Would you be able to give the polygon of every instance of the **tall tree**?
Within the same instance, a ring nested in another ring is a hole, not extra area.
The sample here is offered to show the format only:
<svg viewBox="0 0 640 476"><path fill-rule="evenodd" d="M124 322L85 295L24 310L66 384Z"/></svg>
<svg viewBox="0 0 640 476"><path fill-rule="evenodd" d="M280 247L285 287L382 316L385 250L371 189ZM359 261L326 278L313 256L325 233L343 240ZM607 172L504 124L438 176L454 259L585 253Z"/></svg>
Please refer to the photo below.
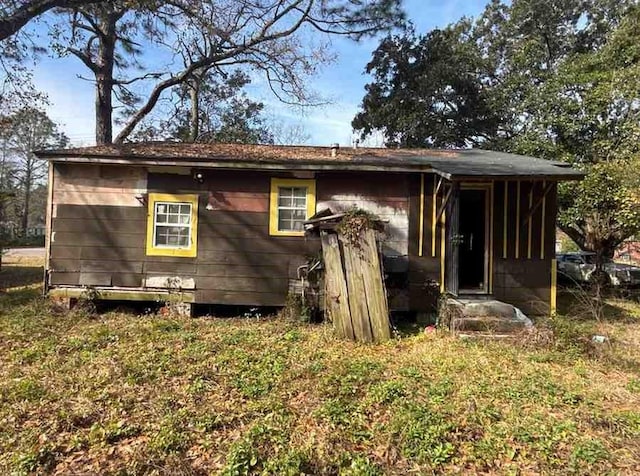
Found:
<svg viewBox="0 0 640 476"><path fill-rule="evenodd" d="M317 65L332 58L328 50L328 36L337 35L358 39L401 24L404 19L399 0L346 1L342 0L275 0L271 2L258 2L251 0L113 0L106 2L72 2L51 11L59 21L50 29L51 42L40 46L63 55L74 55L82 61L96 85L96 142L104 143L125 141L172 89L191 80L200 73L212 68L221 69L242 67L262 73L276 96L284 101L309 104L314 102L305 79L314 72ZM120 106L121 131L113 138L114 109ZM154 50L155 63L153 68L143 66L142 61L152 59L142 53ZM181 68L173 59L176 54L189 59Z"/></svg>
<svg viewBox="0 0 640 476"><path fill-rule="evenodd" d="M559 225L583 249L597 252L599 267L623 240L640 230L637 159L640 153L640 8L634 0L514 0L509 3L493 0L473 25L467 19L421 38L406 37L384 41L375 53L369 67L375 74L373 83L368 85L361 111L352 124L365 135L374 130L381 130L389 143L399 142L406 146L473 145L565 161L582 168L588 175L583 184L561 187ZM485 118L491 118L489 129L470 129L469 124L485 126ZM415 86L410 79L415 76L426 83ZM453 94L458 91L478 91L478 94ZM436 38L446 38L445 48ZM442 85L440 89L432 88L432 84ZM448 57L438 62L438 56Z"/></svg>
<svg viewBox="0 0 640 476"><path fill-rule="evenodd" d="M13 186L16 193L14 202L19 205L18 215L22 237L26 236L29 225L29 216L32 211L32 196L34 188L43 183L46 179L47 170L46 163L37 159L32 151L53 148L64 148L68 142L68 138L58 130L58 126L41 110L30 108L25 108L0 121L0 140L3 146L3 161L7 167L5 179Z"/></svg>
<svg viewBox="0 0 640 476"><path fill-rule="evenodd" d="M215 74L212 69L198 74L173 91L175 97L170 100L170 109L163 118L157 121L147 120L134 136L135 139L150 140L169 139L187 142L273 143L273 137L262 114L264 104L250 100L243 88L251 82L248 76L239 69L228 75Z"/></svg>
<svg viewBox="0 0 640 476"><path fill-rule="evenodd" d="M386 38L374 52L372 61L367 65L366 72L374 76L374 81L366 86L366 94L362 103L362 112L358 113L352 124L364 138L376 130L382 131L386 137L388 146L415 147L457 147L480 143L495 134L499 121L499 113L491 108L491 93L484 85L484 79L487 75L486 61L480 55L477 46L471 39L471 23L466 20L442 30L435 30L424 36L416 38L411 31L404 35Z"/></svg>

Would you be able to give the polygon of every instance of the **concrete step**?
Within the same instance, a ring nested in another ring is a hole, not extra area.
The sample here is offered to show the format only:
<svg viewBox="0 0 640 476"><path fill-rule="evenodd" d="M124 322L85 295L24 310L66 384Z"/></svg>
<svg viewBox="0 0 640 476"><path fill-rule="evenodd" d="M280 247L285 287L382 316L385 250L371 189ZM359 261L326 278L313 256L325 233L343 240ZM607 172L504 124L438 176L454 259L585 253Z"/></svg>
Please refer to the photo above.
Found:
<svg viewBox="0 0 640 476"><path fill-rule="evenodd" d="M517 338L519 336L516 334L497 334L491 333L473 332L471 333L460 333L456 335L461 339L472 340L512 340Z"/></svg>
<svg viewBox="0 0 640 476"><path fill-rule="evenodd" d="M470 317L465 316L454 319L452 323L452 330L460 332L467 331L478 332L509 333L518 332L523 330L527 327L524 321L509 318L492 316L480 316Z"/></svg>
<svg viewBox="0 0 640 476"><path fill-rule="evenodd" d="M533 327L532 322L518 309L512 305L497 300L465 299L452 299L447 302L447 314L450 318L450 329L458 334L507 335L518 334L527 329Z"/></svg>

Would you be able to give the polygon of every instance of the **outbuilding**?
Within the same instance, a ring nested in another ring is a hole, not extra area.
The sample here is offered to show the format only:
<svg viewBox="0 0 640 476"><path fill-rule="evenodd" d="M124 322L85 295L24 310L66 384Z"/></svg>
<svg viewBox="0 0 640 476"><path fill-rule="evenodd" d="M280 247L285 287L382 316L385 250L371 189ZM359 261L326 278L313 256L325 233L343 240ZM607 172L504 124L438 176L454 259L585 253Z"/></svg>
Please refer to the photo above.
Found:
<svg viewBox="0 0 640 476"><path fill-rule="evenodd" d="M325 209L337 214L355 207L370 211L386 224L382 252L391 310L425 312L433 309L440 294L505 301L532 315L547 314L555 309L555 229L558 181L581 179L582 174L563 163L484 150L455 150L315 147L147 142L37 152L39 158L49 160L49 189L46 238L46 293L71 300L90 290L102 299L150 301L165 299L178 289L184 303L253 306L283 306L301 267L320 252L319 239L305 235L304 222Z"/></svg>

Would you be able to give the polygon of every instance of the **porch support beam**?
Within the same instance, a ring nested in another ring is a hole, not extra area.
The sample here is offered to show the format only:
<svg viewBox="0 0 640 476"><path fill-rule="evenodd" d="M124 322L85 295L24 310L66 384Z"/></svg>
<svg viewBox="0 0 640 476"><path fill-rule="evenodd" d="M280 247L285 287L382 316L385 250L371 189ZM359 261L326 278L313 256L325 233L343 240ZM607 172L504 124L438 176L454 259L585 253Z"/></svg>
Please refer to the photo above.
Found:
<svg viewBox="0 0 640 476"><path fill-rule="evenodd" d="M451 197L452 192L455 184L455 186L459 187L459 183L458 185L457 182L453 182L451 186L448 189L438 211L436 218L436 223L440 220L444 212Z"/></svg>
<svg viewBox="0 0 640 476"><path fill-rule="evenodd" d="M529 210L525 213L521 220L520 227L522 228L529 220L532 216L537 210L543 202L549 192L553 188L554 184L553 182L548 184L544 189L542 195L537 198L535 202L531 205Z"/></svg>

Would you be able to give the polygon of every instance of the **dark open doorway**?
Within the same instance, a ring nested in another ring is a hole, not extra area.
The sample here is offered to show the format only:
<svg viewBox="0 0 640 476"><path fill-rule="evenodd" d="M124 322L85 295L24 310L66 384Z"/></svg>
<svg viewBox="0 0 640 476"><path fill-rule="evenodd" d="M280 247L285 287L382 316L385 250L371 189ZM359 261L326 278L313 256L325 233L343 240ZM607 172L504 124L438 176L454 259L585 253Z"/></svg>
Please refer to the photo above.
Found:
<svg viewBox="0 0 640 476"><path fill-rule="evenodd" d="M462 188L460 192L459 225L459 268L458 272L460 292L487 292L487 189L468 189Z"/></svg>

